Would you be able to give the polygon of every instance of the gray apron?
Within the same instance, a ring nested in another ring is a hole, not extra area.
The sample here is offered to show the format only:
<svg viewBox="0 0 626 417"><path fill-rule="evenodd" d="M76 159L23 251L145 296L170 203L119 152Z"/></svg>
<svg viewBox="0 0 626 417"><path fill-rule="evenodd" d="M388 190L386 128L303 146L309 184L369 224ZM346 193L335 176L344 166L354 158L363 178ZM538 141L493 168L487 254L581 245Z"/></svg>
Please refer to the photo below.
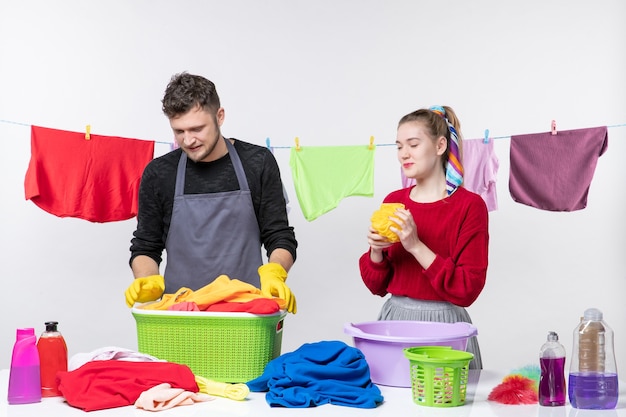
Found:
<svg viewBox="0 0 626 417"><path fill-rule="evenodd" d="M262 263L260 233L247 180L239 157L234 147L228 139L224 139L239 183L239 190L234 191L202 194L184 194L187 157L183 151L178 164L171 222L166 244L167 258L165 272L165 293L176 293L182 286L195 290L207 285L220 275L227 275L232 279L238 279L260 288L260 281L257 270Z"/></svg>

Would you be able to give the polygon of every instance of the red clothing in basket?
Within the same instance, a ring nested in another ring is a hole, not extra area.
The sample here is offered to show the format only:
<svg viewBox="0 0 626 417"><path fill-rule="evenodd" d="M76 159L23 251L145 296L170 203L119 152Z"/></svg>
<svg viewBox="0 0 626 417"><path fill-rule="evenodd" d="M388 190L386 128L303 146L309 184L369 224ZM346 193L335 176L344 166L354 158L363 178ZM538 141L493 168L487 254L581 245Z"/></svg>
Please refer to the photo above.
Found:
<svg viewBox="0 0 626 417"><path fill-rule="evenodd" d="M388 293L423 300L446 301L461 307L466 307L472 304L480 294L485 284L488 261L488 212L484 201L480 196L461 187L448 197L432 203L417 203L409 198L411 187L392 192L384 199L384 203L403 203L414 219L418 236L437 256L428 269L422 268L415 258L405 250L401 243L395 243L384 251L384 260L379 263L372 262L368 251L360 257L359 264L362 278L369 291L382 297Z"/></svg>

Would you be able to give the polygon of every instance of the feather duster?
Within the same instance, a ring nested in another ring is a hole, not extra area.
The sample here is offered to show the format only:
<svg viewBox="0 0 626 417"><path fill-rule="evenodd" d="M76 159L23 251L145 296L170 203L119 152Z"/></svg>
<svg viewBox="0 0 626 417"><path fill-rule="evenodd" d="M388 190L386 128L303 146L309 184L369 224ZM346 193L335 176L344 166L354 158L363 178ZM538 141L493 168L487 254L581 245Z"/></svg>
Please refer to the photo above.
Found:
<svg viewBox="0 0 626 417"><path fill-rule="evenodd" d="M539 367L534 366L528 366L514 371L505 377L499 385L493 388L487 400L509 405L528 404L534 404L538 403L538 384L540 373Z"/></svg>

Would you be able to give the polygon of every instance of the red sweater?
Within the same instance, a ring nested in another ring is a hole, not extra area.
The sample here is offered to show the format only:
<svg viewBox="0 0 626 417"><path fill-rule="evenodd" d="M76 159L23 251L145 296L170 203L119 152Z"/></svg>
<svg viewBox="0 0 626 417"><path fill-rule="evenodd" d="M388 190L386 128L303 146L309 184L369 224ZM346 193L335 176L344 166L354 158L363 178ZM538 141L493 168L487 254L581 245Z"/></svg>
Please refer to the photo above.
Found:
<svg viewBox="0 0 626 417"><path fill-rule="evenodd" d="M426 271L403 247L401 243L396 243L384 251L384 260L377 264L370 260L369 251L361 256L359 264L363 282L372 293L382 296L390 294L425 300L446 301L465 308L474 302L484 287L488 262L488 213L485 203L480 196L460 187L451 196L433 203L416 203L409 198L411 186L391 193L383 201L387 203L403 203L413 216L419 237L436 255L436 259Z"/></svg>

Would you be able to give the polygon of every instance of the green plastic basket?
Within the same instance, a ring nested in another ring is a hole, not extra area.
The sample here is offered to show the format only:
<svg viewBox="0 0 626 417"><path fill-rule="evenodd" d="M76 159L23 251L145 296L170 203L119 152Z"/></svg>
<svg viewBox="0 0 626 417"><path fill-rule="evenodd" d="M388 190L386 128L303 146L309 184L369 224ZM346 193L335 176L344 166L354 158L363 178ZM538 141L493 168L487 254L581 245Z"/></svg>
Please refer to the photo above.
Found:
<svg viewBox="0 0 626 417"><path fill-rule="evenodd" d="M132 313L136 321L139 351L167 361L187 365L193 373L217 381L235 383L247 382L261 375L269 361L279 356L281 351L282 333L286 311L270 315L258 315L247 313L226 313L143 310L138 308L133 308Z"/></svg>
<svg viewBox="0 0 626 417"><path fill-rule="evenodd" d="M453 407L463 405L465 402L469 369L469 362L474 358L473 354L463 351L455 350L447 346L422 346L402 349L410 362L411 385L414 402L419 405L435 407Z"/></svg>

